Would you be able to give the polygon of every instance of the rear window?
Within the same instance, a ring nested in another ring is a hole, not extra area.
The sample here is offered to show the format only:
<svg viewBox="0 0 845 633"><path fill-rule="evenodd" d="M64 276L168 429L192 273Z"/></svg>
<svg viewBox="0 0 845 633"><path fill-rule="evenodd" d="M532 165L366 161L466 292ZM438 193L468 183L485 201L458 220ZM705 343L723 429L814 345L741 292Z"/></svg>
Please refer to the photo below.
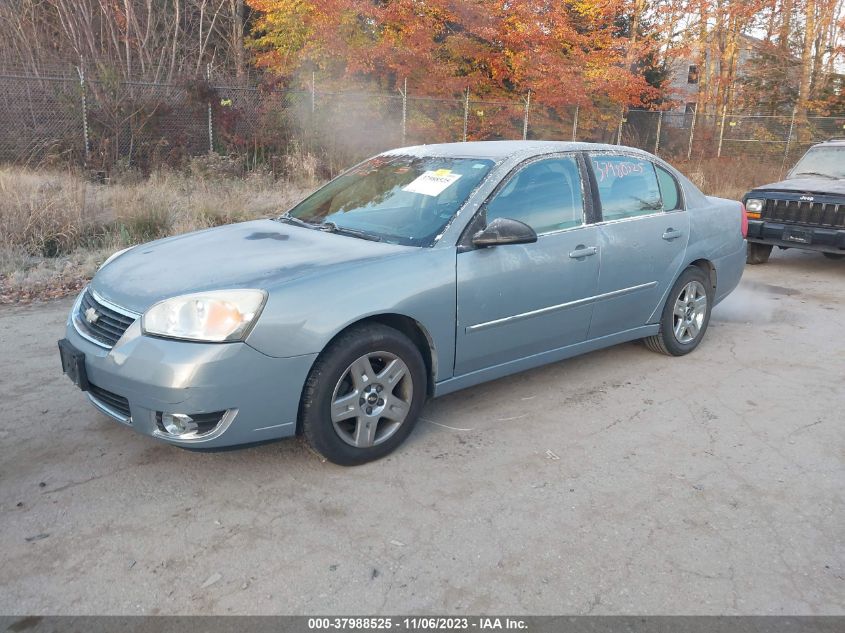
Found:
<svg viewBox="0 0 845 633"><path fill-rule="evenodd" d="M655 165L664 211L673 211L681 208L681 198L677 182L671 174L660 166Z"/></svg>
<svg viewBox="0 0 845 633"><path fill-rule="evenodd" d="M598 187L602 210L602 218L606 221L652 214L664 208L654 167L650 161L628 156L592 155L591 160Z"/></svg>

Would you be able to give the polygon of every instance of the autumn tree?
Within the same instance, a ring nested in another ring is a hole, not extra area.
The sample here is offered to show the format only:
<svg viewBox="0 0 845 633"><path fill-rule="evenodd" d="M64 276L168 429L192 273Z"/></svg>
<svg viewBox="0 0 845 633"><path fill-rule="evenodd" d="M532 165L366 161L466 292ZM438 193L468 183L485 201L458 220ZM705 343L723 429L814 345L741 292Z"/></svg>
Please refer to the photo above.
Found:
<svg viewBox="0 0 845 633"><path fill-rule="evenodd" d="M831 83L841 59L843 0L692 0L688 17L694 13L696 19L689 24L685 37L695 42L694 50L700 75L697 98L699 112L718 113L725 109L741 109L772 114L791 112L794 106L802 116L822 95L836 89L837 82Z"/></svg>
<svg viewBox="0 0 845 633"><path fill-rule="evenodd" d="M243 80L254 69L291 84L302 83L315 71L324 83L354 81L389 92L406 80L419 93L454 97L469 86L475 95L513 99L529 90L547 104L657 105L678 98L664 80L674 65L692 63L698 67L697 102L698 112L714 114L724 109L747 108L762 112L809 111L834 102L841 91L840 73L843 63L843 0L563 0L5 0L0 3L0 64L36 75L57 64L80 64L122 79L139 78L168 83L204 75L207 64Z"/></svg>
<svg viewBox="0 0 845 633"><path fill-rule="evenodd" d="M615 103L639 103L650 87L636 71L639 50L618 33L618 19L625 6L582 1L556 2L545 0L481 0L477 2L393 0L374 2L366 0L324 0L310 3L300 0L248 0L249 5L259 12L251 44L260 66L293 79L300 71L319 69L326 76L345 81L353 79L386 89L396 87L406 78L418 91L431 95L454 95L470 85L474 94L495 96L525 94L530 88L546 104L589 103L591 94Z"/></svg>

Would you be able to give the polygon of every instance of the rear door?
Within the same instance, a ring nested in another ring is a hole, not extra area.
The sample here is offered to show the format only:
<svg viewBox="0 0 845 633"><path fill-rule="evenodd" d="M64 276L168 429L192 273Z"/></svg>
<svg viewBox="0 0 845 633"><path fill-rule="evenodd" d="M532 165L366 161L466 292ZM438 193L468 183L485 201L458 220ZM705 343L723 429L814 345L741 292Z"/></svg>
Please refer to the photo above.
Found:
<svg viewBox="0 0 845 633"><path fill-rule="evenodd" d="M688 213L684 208L681 191L673 176L647 159L634 155L601 152L588 155L601 215L598 227L602 260L598 283L598 290L588 337L598 338L654 322L660 317L650 318L683 267L690 226Z"/></svg>
<svg viewBox="0 0 845 633"><path fill-rule="evenodd" d="M584 341L587 335L597 283L600 258L597 227L588 223L582 176L583 164L576 155L563 155L532 161L520 167L502 183L482 207L468 232L473 233L497 217L523 221L539 234L535 243L474 249L464 239L457 255L457 320L455 374L460 375Z"/></svg>

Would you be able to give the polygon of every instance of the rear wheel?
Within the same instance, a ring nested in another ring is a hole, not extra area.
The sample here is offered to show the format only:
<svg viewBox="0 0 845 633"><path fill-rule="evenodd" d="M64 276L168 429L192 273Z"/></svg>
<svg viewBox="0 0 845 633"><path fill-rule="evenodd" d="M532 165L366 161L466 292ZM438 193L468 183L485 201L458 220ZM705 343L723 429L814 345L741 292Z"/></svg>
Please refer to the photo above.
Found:
<svg viewBox="0 0 845 633"><path fill-rule="evenodd" d="M747 247L747 256L746 260L748 264L762 264L767 262L772 251L773 246L768 244L763 244L751 242L748 242Z"/></svg>
<svg viewBox="0 0 845 633"><path fill-rule="evenodd" d="M712 288L708 276L697 266L689 266L680 276L673 286L668 296L661 316L660 333L645 339L646 345L653 351L674 356L684 355L692 351L700 344L709 323L712 300Z"/></svg>
<svg viewBox="0 0 845 633"><path fill-rule="evenodd" d="M309 444L328 460L341 465L357 465L383 457L395 449L412 431L424 402L427 390L425 365L419 350L406 336L394 329L380 324L365 324L351 329L340 336L318 358L307 380L300 409L302 430Z"/></svg>
<svg viewBox="0 0 845 633"><path fill-rule="evenodd" d="M824 252L823 255L828 258L834 260L840 260L845 259L845 254L833 253L828 252Z"/></svg>

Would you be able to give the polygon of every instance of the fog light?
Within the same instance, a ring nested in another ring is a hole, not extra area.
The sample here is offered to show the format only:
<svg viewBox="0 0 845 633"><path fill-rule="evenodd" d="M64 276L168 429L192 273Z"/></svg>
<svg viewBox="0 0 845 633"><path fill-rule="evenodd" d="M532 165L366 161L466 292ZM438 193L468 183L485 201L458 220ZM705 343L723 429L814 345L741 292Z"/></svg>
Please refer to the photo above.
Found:
<svg viewBox="0 0 845 633"><path fill-rule="evenodd" d="M161 421L164 428L169 434L177 436L194 433L198 430L198 426L190 416L183 414L177 414L163 413L161 416Z"/></svg>
<svg viewBox="0 0 845 633"><path fill-rule="evenodd" d="M154 425L153 435L163 439L179 443L186 443L201 442L216 438L226 430L237 415L238 409L229 409L220 411L188 414L159 412L151 411Z"/></svg>

